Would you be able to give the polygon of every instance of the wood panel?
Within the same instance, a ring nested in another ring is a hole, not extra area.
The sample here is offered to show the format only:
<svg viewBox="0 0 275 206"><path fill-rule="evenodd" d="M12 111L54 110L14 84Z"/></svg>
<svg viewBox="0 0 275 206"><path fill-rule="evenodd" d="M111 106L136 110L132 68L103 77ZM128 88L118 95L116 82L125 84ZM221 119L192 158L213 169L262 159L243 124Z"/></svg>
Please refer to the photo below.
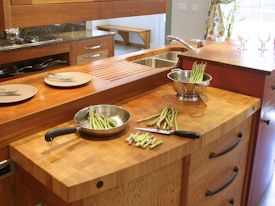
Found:
<svg viewBox="0 0 275 206"><path fill-rule="evenodd" d="M75 42L72 43L72 55L73 57L72 61L74 65L77 65L86 64L96 60L101 59L108 57L110 57L114 55L114 38L113 36L109 36L107 37L103 37L99 38L91 39Z"/></svg>
<svg viewBox="0 0 275 206"><path fill-rule="evenodd" d="M128 110L131 114L131 120L128 129L119 135L106 141L93 141L80 138L77 134L72 134L60 137L54 141L52 147L47 144L43 137L46 131L41 132L17 142L12 143L10 148L11 158L42 183L67 202L73 202L110 189L116 187L164 166L191 153L195 149L197 149L214 141L224 134L230 131L254 113L259 108L259 103L257 99L213 88L208 88L204 100L193 104L178 101L172 89L172 85L168 84L130 99L128 99L118 104ZM125 140L137 125L136 120L153 113L156 113L166 104L178 106L180 110L178 120L180 129L191 131L199 131L202 135L200 140L194 141L177 137L169 137L155 134L166 143L154 151L144 150L126 145ZM104 182L104 187L97 189L95 185L100 180ZM71 126L73 122L69 122L57 127ZM219 113L215 108L220 108Z"/></svg>
<svg viewBox="0 0 275 206"><path fill-rule="evenodd" d="M120 17L143 15L163 13L167 12L166 11L166 0L121 0L119 1L103 1L76 3L70 3L66 4L58 3L53 5L51 4L47 4L23 5L13 6L11 11L12 15L12 27L30 27L60 23L80 22L97 19L104 19ZM30 14L32 15L25 15Z"/></svg>
<svg viewBox="0 0 275 206"><path fill-rule="evenodd" d="M70 43L62 43L58 44L48 45L42 46L29 48L14 50L3 52L0 53L0 60L1 64L14 63L12 62L18 61L22 61L37 58L42 57L59 54L65 54L69 55L70 51Z"/></svg>
<svg viewBox="0 0 275 206"><path fill-rule="evenodd" d="M15 176L13 175L8 177L7 177L1 180L0 181L0 205L7 206L14 206L16 205L16 201L15 197L16 193L15 186L16 186L15 181Z"/></svg>
<svg viewBox="0 0 275 206"><path fill-rule="evenodd" d="M66 67L61 69L57 69L51 72L79 71L90 74L93 78L91 83L77 88L62 89L46 86L43 80L46 74L45 72L3 82L0 85L9 84L16 84L21 83L26 84L30 84L38 88L38 93L30 100L16 104L1 105L0 110L0 125L1 135L0 148L7 146L10 142L43 130L72 119L74 114L81 108L87 106L87 101L90 104L113 103L125 99L169 82L169 80L166 75L170 68L155 69L125 61L126 57L130 60L144 57L175 50L182 50L182 47L172 45L159 48L139 51L134 54L127 54L122 56L95 61L88 65L77 66L73 67ZM46 118L50 121L45 122Z"/></svg>
<svg viewBox="0 0 275 206"><path fill-rule="evenodd" d="M2 0L0 0L0 28L6 28L13 27L11 26L12 24L11 7L11 5L10 1Z"/></svg>
<svg viewBox="0 0 275 206"><path fill-rule="evenodd" d="M44 4L61 3L73 3L86 2L103 1L107 1L105 0L11 0L12 4L14 5L31 4ZM111 0L114 1L116 0ZM129 0L124 0L127 1Z"/></svg>
<svg viewBox="0 0 275 206"><path fill-rule="evenodd" d="M266 52L264 58L260 57L256 50L250 50L240 54L238 50L235 42L227 42L216 45L211 45L201 49L197 52L188 52L183 54L181 60L182 68L190 68L194 61L207 61L208 65L206 71L213 76L212 86L225 89L244 94L261 98L263 101L263 109L268 108L273 105L274 94L271 87L274 82L274 78L275 60L274 51L270 50ZM267 126L261 120L264 115L263 110L256 115L255 120L256 124L252 145L250 171L248 175L249 177L249 188L247 194L249 193L247 205L255 205L264 191L271 176L270 169L274 163L273 153L275 141L274 140L274 127L268 127L272 125L268 125L266 129L260 129Z"/></svg>
<svg viewBox="0 0 275 206"><path fill-rule="evenodd" d="M229 200L234 199L234 205L241 205L241 203L244 185L244 179L246 172L246 164L248 153L248 149L251 132L251 128L252 118L249 119L216 141L206 146L196 153L191 155L191 159L188 192L189 196L186 205L198 206L203 205L207 205L211 206L216 205L229 205ZM233 183L219 193L215 195L207 197L205 195L206 191L210 190L214 190L218 188L231 178L234 166L237 166L239 170L236 178ZM220 152L229 146L236 142L236 138L239 132L243 132L243 138L238 146L230 152L214 159L209 159L210 152Z"/></svg>

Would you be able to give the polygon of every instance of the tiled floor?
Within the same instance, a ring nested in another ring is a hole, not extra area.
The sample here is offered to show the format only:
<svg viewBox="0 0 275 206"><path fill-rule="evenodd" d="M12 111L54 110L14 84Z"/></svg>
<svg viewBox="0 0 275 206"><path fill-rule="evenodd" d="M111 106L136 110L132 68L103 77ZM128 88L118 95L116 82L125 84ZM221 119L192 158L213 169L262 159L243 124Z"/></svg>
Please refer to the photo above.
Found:
<svg viewBox="0 0 275 206"><path fill-rule="evenodd" d="M140 48L129 46L127 46L115 44L115 56L116 56L132 52L140 50Z"/></svg>
<svg viewBox="0 0 275 206"><path fill-rule="evenodd" d="M258 206L275 206L275 175L273 175L273 177L271 181L268 186L268 187L264 193L264 194L262 198L257 205Z"/></svg>

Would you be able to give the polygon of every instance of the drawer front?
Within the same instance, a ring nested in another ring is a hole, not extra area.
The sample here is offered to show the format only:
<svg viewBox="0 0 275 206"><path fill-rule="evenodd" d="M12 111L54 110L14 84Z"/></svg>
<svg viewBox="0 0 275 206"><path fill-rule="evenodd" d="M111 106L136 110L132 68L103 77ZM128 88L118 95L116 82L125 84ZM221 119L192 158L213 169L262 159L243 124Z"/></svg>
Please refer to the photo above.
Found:
<svg viewBox="0 0 275 206"><path fill-rule="evenodd" d="M230 205L230 199L234 200L234 205L240 205L242 194L248 151L252 118L252 117L216 141L210 144L191 157L188 196L187 201L187 205L195 206L208 205L214 206L217 205ZM218 193L208 196L206 195L207 191L210 192L216 192Z"/></svg>
<svg viewBox="0 0 275 206"><path fill-rule="evenodd" d="M76 63L77 65L86 64L91 62L97 60L105 58L107 58L109 54L109 51L107 50L100 50L102 51L93 52L95 53L90 53L79 55L76 57Z"/></svg>
<svg viewBox="0 0 275 206"><path fill-rule="evenodd" d="M274 75L266 76L265 88L264 89L263 103L264 107L266 105L268 105L275 102L275 75L273 74Z"/></svg>
<svg viewBox="0 0 275 206"><path fill-rule="evenodd" d="M87 40L79 42L76 42L72 44L73 51L74 55L88 54L103 50L112 50L113 48L113 38L101 38L99 39L95 39Z"/></svg>

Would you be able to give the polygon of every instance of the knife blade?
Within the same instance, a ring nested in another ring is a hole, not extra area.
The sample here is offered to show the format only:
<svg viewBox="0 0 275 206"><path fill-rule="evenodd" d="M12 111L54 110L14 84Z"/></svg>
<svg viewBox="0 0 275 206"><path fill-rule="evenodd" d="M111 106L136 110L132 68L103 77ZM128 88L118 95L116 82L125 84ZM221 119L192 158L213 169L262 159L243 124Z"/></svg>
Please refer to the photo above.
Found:
<svg viewBox="0 0 275 206"><path fill-rule="evenodd" d="M135 129L143 131L151 132L156 133L167 135L175 135L181 137L196 139L200 138L200 133L196 132L180 130L166 130L151 128L137 128L139 127L135 128Z"/></svg>

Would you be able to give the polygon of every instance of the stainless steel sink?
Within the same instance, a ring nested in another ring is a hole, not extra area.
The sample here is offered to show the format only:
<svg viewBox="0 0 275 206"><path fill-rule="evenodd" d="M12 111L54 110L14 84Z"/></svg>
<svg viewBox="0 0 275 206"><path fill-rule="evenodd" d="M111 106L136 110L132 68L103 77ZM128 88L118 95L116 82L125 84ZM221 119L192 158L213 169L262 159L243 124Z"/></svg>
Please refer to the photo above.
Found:
<svg viewBox="0 0 275 206"><path fill-rule="evenodd" d="M178 61L178 55L180 52L171 51L171 52L164 53L156 56L154 57L161 59L168 60L176 62Z"/></svg>
<svg viewBox="0 0 275 206"><path fill-rule="evenodd" d="M142 65L149 66L153 68L159 68L168 67L172 67L176 65L176 62L170 61L165 60L153 57L151 58L149 58L141 59L133 61L133 63L141 64Z"/></svg>

